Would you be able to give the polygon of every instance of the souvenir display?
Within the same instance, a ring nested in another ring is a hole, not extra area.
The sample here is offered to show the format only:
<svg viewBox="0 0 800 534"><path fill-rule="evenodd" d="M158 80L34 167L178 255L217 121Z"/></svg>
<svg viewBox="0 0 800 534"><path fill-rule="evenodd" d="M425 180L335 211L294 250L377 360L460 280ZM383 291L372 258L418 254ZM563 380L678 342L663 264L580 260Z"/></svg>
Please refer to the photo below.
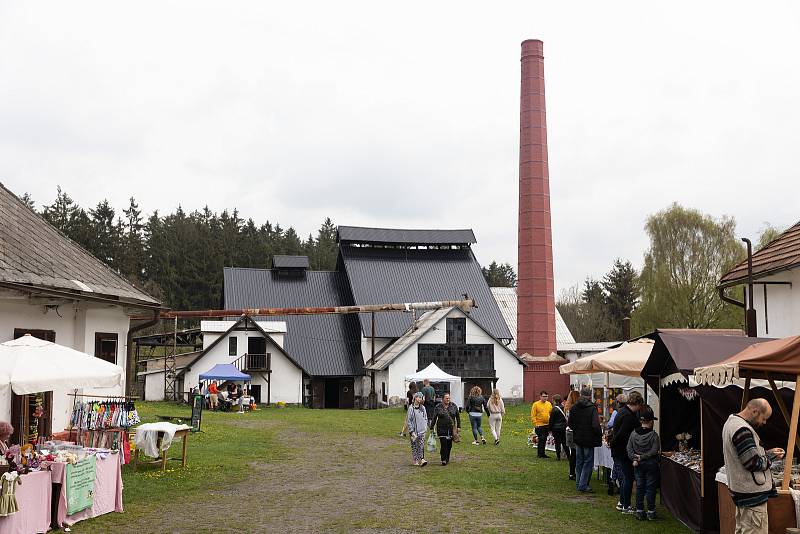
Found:
<svg viewBox="0 0 800 534"><path fill-rule="evenodd" d="M701 471L701 452L698 450L692 449L688 449L685 451L681 451L668 453L664 453L663 456L675 462L691 469L698 473Z"/></svg>
<svg viewBox="0 0 800 534"><path fill-rule="evenodd" d="M140 419L133 401L116 400L75 402L70 420L72 428L79 430L127 429L139 423Z"/></svg>

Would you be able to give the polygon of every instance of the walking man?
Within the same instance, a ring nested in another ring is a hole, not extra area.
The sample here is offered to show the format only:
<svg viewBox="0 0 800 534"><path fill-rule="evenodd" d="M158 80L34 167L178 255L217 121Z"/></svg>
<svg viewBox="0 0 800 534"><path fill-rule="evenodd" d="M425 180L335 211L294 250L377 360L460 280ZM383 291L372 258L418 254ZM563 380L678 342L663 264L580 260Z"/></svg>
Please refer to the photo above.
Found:
<svg viewBox="0 0 800 534"><path fill-rule="evenodd" d="M429 423L433 419L433 415L435 404L435 390L430 384L429 379L423 379L423 387L421 391L423 395L424 399L424 404L428 419Z"/></svg>
<svg viewBox="0 0 800 534"><path fill-rule="evenodd" d="M588 482L593 468L594 458L594 448L600 446L602 438L602 430L597 409L591 399L592 391L588 386L581 389L579 400L570 409L568 417L568 426L572 430L576 461L576 489L581 492L593 492Z"/></svg>
<svg viewBox="0 0 800 534"><path fill-rule="evenodd" d="M540 393L540 399L532 404L531 411L531 420L534 427L537 438L538 458L548 458L545 453L546 440L548 435L550 414L552 410L552 405L548 400L548 392L543 390Z"/></svg>
<svg viewBox="0 0 800 534"><path fill-rule="evenodd" d="M751 399L740 413L730 415L722 429L722 444L729 489L736 508L736 534L768 534L767 499L777 495L770 470L772 460L783 458L785 451L779 447L765 451L755 430L765 424L773 412L768 402L763 399Z"/></svg>

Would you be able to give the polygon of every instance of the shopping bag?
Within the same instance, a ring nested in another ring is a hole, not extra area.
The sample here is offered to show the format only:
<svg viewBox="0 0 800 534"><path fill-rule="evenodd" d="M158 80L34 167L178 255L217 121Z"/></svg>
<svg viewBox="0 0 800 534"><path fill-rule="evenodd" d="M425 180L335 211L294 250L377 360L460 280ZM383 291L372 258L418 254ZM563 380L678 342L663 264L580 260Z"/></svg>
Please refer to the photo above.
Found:
<svg viewBox="0 0 800 534"><path fill-rule="evenodd" d="M426 447L428 452L435 452L436 450L436 436L434 432L430 432L427 441L427 447Z"/></svg>

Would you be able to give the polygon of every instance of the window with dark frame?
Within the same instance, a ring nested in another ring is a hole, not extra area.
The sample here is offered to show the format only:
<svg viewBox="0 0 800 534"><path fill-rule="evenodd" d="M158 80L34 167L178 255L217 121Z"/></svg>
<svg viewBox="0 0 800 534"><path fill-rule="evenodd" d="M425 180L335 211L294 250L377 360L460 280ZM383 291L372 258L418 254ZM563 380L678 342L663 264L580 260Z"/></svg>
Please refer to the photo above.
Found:
<svg viewBox="0 0 800 534"><path fill-rule="evenodd" d="M229 338L229 356L236 356L238 351L237 344L237 338L232 336L230 337Z"/></svg>
<svg viewBox="0 0 800 534"><path fill-rule="evenodd" d="M13 338L16 339L20 338L27 334L29 334L34 337L40 339L51 342L55 343L55 331L51 330L34 329L14 328Z"/></svg>
<svg viewBox="0 0 800 534"><path fill-rule="evenodd" d="M466 344L466 318L446 318L446 342L448 345L461 344Z"/></svg>
<svg viewBox="0 0 800 534"><path fill-rule="evenodd" d="M115 364L117 363L118 333L105 333L97 332L95 335L95 357L102 359L111 363Z"/></svg>

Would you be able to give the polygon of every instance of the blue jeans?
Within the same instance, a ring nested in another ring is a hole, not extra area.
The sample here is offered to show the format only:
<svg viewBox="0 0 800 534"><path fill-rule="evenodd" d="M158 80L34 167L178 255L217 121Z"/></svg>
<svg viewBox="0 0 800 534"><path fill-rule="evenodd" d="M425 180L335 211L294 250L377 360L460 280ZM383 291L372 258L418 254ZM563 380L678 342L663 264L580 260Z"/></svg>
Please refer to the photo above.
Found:
<svg viewBox="0 0 800 534"><path fill-rule="evenodd" d="M594 447L585 447L577 445L575 446L576 458L576 486L579 491L586 491L589 487L589 480L593 469L594 457Z"/></svg>
<svg viewBox="0 0 800 534"><path fill-rule="evenodd" d="M624 508L631 508L631 497L634 479L634 470L631 459L627 455L614 457L615 464L619 465L621 477L620 482L620 496L619 501Z"/></svg>
<svg viewBox="0 0 800 534"><path fill-rule="evenodd" d="M478 439L483 437L482 426L482 416L477 416L469 415L470 423L475 442L479 440Z"/></svg>
<svg viewBox="0 0 800 534"><path fill-rule="evenodd" d="M660 476L658 460L654 459L650 459L643 462L634 469L635 473L636 487L636 511L655 511L656 490L658 486ZM644 508L644 502L646 496L647 502L647 509Z"/></svg>

